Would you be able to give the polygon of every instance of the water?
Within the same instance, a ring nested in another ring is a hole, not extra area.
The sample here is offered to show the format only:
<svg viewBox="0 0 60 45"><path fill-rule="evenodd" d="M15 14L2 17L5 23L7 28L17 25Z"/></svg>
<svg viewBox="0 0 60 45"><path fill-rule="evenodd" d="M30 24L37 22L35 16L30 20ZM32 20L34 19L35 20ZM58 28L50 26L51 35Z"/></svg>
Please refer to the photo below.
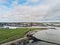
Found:
<svg viewBox="0 0 60 45"><path fill-rule="evenodd" d="M51 41L55 42L60 43L60 27L54 27L57 29L52 30L48 30L47 33L45 29L45 31L38 31L40 32L35 35L36 36L40 39L42 39L46 41L47 39L47 41ZM28 45L55 45L57 44L46 43L48 42L37 41L39 42L30 43L32 42L25 44ZM18 41L16 45L24 45L26 45L21 42L21 44L19 42ZM42 34L42 32L43 32L43 33ZM40 35L40 36L39 37L39 35ZM44 37L44 38L43 39L43 37ZM26 42L26 41L25 40L25 42Z"/></svg>
<svg viewBox="0 0 60 45"><path fill-rule="evenodd" d="M56 30L51 30L45 31L41 31L33 36L37 37L39 39L41 39L47 41L56 43L60 44L60 27L56 27L55 26ZM53 44L45 42L38 41L38 42L26 44L29 45L55 45L57 44Z"/></svg>
<svg viewBox="0 0 60 45"><path fill-rule="evenodd" d="M55 45L57 44L52 44L44 42L38 41L38 42L27 44L28 45Z"/></svg>

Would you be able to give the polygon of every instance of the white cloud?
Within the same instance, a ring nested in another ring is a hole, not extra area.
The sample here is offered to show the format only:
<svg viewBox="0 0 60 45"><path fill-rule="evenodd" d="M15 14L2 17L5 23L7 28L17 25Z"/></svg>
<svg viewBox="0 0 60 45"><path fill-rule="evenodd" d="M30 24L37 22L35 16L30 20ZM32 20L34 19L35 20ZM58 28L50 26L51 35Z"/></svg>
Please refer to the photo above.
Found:
<svg viewBox="0 0 60 45"><path fill-rule="evenodd" d="M3 20L10 21L8 20L13 21L36 21L43 18L43 14L44 15L47 13L48 7L47 5L43 5L35 7L27 6L16 6L12 8L12 9L8 11L4 14L1 15L6 15L1 17L4 18L6 18L2 20L5 21Z"/></svg>
<svg viewBox="0 0 60 45"><path fill-rule="evenodd" d="M5 2L7 0L0 0L0 2Z"/></svg>
<svg viewBox="0 0 60 45"><path fill-rule="evenodd" d="M2 16L0 16L0 19L2 19L2 21L35 21L39 20L43 18L44 17L42 16L46 14L49 7L50 6L43 4L45 5L39 5L35 7L31 6L28 6L24 5L26 6L18 5L17 6L17 1L16 1L12 4L13 8L12 8L8 11L4 12L6 13L1 13L0 15L4 15ZM4 19L3 20L3 18L4 18Z"/></svg>
<svg viewBox="0 0 60 45"><path fill-rule="evenodd" d="M50 13L51 8L53 8L57 3L58 5L60 1L56 0L46 0L46 3L45 4L41 4L37 6L33 7L34 6L30 6L24 5L25 6L19 5L17 5L17 0L12 4L13 8L12 8L8 11L4 12L6 13L1 13L0 15L0 19L2 19L2 21L41 21L43 19L44 20L43 16L44 18L47 14L49 10ZM29 0L27 1L31 2L35 2L39 0L31 0L33 1ZM4 16L1 16L2 15ZM4 19L3 20L3 18L4 18Z"/></svg>
<svg viewBox="0 0 60 45"><path fill-rule="evenodd" d="M39 0L27 0L27 2L30 2L35 3L41 1Z"/></svg>

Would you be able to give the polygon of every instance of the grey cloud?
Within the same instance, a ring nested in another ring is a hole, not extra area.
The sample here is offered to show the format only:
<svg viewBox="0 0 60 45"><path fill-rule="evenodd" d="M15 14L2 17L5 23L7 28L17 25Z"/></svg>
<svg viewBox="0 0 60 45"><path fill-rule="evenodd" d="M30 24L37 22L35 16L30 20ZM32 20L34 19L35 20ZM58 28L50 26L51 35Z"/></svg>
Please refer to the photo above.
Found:
<svg viewBox="0 0 60 45"><path fill-rule="evenodd" d="M48 13L45 17L44 20L47 20L45 19L49 20L53 21L51 20L55 21L54 20L56 21L60 21L60 5L58 4L54 6Z"/></svg>

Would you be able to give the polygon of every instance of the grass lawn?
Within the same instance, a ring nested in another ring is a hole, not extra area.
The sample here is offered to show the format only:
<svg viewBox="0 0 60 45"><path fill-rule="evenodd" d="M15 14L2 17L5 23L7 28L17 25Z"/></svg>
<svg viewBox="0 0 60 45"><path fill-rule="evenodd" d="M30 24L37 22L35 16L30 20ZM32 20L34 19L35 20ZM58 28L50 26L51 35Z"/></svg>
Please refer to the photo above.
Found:
<svg viewBox="0 0 60 45"><path fill-rule="evenodd" d="M19 28L17 29L0 29L0 44L10 41L23 37L26 31L31 30L35 30L40 28Z"/></svg>

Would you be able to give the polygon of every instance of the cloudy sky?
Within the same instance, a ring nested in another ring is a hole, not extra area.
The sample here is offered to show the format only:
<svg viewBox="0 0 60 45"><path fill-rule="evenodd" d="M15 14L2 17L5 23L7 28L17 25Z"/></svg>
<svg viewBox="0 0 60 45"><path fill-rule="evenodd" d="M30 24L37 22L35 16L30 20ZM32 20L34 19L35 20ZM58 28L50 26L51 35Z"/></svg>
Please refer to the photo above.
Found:
<svg viewBox="0 0 60 45"><path fill-rule="evenodd" d="M0 22L34 22L47 21L60 21L60 0L0 0Z"/></svg>

